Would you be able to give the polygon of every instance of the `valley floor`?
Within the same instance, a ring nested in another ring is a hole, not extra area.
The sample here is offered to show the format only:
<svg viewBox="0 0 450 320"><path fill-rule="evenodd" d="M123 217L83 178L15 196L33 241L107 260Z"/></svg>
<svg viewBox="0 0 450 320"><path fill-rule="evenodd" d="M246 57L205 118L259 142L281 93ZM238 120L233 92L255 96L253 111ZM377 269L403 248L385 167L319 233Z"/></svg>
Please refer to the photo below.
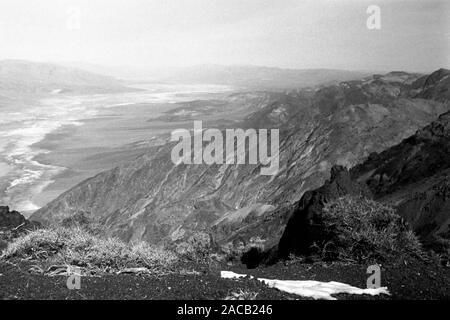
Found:
<svg viewBox="0 0 450 320"><path fill-rule="evenodd" d="M204 271L197 274L175 274L163 276L157 278L141 275L107 275L96 277L82 277L80 290L69 290L66 285L67 276L49 276L30 274L28 270L30 265L17 266L9 264L0 263L0 299L56 299L60 300L71 299L81 300L88 299L124 299L175 300L180 299L193 300L237 298L257 299L266 300L305 299L298 296L288 294L267 287L256 280L246 279L237 280L221 279L218 272ZM381 281L382 286L387 286L392 295L365 296L340 294L334 297L341 299L450 299L450 268L441 267L431 263L425 263L408 260L402 260L395 264L387 266L382 266ZM367 266L351 264L350 265L338 264L329 265L319 264L289 263L251 270L240 267L234 267L226 269L239 273L272 279L336 281L345 283L362 288L366 288L367 273Z"/></svg>

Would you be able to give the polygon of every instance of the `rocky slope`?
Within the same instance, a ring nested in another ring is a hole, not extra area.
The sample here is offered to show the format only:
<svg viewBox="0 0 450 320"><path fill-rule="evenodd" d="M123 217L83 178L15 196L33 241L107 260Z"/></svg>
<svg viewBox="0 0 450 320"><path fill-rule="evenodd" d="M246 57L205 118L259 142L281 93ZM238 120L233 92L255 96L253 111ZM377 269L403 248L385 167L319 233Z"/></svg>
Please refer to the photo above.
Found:
<svg viewBox="0 0 450 320"><path fill-rule="evenodd" d="M395 146L380 153L372 153L366 161L354 167L349 171L342 167L332 167L331 176L319 189L306 192L299 202L280 210L269 219L253 222L249 230L241 229L239 234L252 234L270 229L272 235L276 235L264 252L248 252L244 257L244 262L251 266L261 262L268 262L287 257L291 254L307 254L314 242L322 240L320 229L314 222L316 216L321 213L326 202L347 195L363 196L393 206L420 238L425 245L440 253L448 254L450 249L450 111L441 115L438 119ZM437 84L448 80L447 75L440 70L430 76ZM273 221L283 221L287 224L285 228Z"/></svg>
<svg viewBox="0 0 450 320"><path fill-rule="evenodd" d="M405 218L412 226L416 232L425 242L437 245L436 240L441 238L441 243L450 240L450 113L444 113L439 119L396 146L381 153L371 155L367 161L352 170L353 178L368 185L376 200L394 205L397 209L399 214Z"/></svg>
<svg viewBox="0 0 450 320"><path fill-rule="evenodd" d="M356 166L349 171L341 167L334 167L331 172L331 178L321 187L315 190L306 192L300 201L289 208L283 210L290 213L285 228L280 228L281 240L264 253L250 257L250 263L263 262L268 262L281 258L287 258L289 254L307 254L313 242L322 240L323 234L320 233L320 227L314 223L314 218L321 213L325 203L331 200L339 198L345 195L353 195L373 198L382 203L389 204L396 208L397 212L420 237L425 245L441 253L449 253L450 245L450 175L450 111L438 117L439 119L422 129L418 130L416 134L404 140L399 144L386 150L379 154L371 154L365 162Z"/></svg>
<svg viewBox="0 0 450 320"><path fill-rule="evenodd" d="M185 239L199 230L212 231L220 244L237 241L247 242L258 237L269 245L278 241L290 213L283 209L298 202L305 192L320 187L328 177L333 164L352 167L363 161L373 152L380 152L400 142L435 119L442 113L450 109L450 103L436 86L443 86L440 81L426 81L419 75L400 72L395 72L315 89L305 89L272 96L252 114L235 126L246 128L280 128L280 170L276 176L261 176L259 165L173 165L170 159L171 145L162 146L128 164L100 174L77 185L34 214L31 218L48 223L54 223L80 212L105 224L108 231L128 241L145 240L154 243L166 243Z"/></svg>

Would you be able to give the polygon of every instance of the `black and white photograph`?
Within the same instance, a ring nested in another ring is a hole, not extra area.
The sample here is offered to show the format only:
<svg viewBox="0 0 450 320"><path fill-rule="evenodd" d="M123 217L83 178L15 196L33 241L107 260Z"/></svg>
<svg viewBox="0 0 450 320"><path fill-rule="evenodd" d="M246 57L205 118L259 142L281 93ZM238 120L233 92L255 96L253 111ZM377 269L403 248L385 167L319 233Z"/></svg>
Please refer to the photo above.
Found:
<svg viewBox="0 0 450 320"><path fill-rule="evenodd" d="M450 1L441 0L0 0L0 300L40 301L73 300L100 300L169 301L163 314L179 319L251 317L268 318L286 309L331 300L351 300L353 305L400 300L450 300Z"/></svg>

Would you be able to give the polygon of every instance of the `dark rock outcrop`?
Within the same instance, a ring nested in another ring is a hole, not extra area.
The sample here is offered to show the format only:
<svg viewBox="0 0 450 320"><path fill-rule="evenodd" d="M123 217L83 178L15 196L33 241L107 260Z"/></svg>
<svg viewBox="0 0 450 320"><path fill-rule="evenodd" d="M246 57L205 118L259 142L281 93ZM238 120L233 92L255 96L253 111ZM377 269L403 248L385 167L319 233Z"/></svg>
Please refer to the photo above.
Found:
<svg viewBox="0 0 450 320"><path fill-rule="evenodd" d="M0 206L0 249L6 248L7 243L16 237L26 232L40 227L40 224L37 222L27 220L23 215L16 211L10 211L9 207L5 206Z"/></svg>
<svg viewBox="0 0 450 320"><path fill-rule="evenodd" d="M348 170L340 166L334 166L331 171L331 178L325 182L323 186L315 190L306 192L298 204L287 224L278 246L278 258L287 258L289 254L308 254L313 243L322 239L323 233L320 224L316 224L316 216L321 213L325 203L343 196L348 195L362 196L368 198L372 197L370 190L363 184L353 181Z"/></svg>
<svg viewBox="0 0 450 320"><path fill-rule="evenodd" d="M39 223L27 220L23 215L16 211L10 211L9 207L5 206L0 206L0 231L23 230L29 229L34 227L39 226Z"/></svg>

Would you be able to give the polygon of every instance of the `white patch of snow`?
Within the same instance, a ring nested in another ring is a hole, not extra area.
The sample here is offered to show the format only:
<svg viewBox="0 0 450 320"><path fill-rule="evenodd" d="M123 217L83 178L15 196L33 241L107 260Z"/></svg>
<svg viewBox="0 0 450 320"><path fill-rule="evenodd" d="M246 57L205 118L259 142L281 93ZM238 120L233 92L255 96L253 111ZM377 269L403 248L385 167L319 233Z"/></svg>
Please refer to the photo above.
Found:
<svg viewBox="0 0 450 320"><path fill-rule="evenodd" d="M239 274L229 271L221 271L221 277L227 279L237 279L242 278L248 276L244 274Z"/></svg>
<svg viewBox="0 0 450 320"><path fill-rule="evenodd" d="M363 295L362 294L374 295L385 294L389 294L387 287L383 287L371 289L363 289L351 286L347 284L338 282L324 282L308 280L287 280L265 279L261 278L257 280L262 282L273 288L292 294L294 294L305 297L309 297L315 299L338 300L331 295L342 293ZM221 271L221 278L232 279L237 279L245 277L247 276L244 274L239 274L228 271Z"/></svg>

